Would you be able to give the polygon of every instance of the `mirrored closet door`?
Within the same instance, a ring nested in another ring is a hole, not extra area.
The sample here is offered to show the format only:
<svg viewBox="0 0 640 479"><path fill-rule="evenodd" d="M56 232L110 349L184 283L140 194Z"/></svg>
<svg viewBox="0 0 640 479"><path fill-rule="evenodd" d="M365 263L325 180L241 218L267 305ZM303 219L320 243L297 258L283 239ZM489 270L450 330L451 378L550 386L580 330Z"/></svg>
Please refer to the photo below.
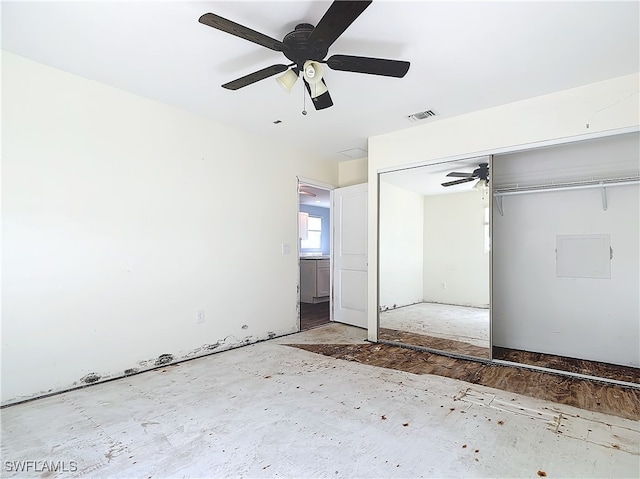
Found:
<svg viewBox="0 0 640 479"><path fill-rule="evenodd" d="M379 179L379 340L438 351L452 355L490 359L490 194L488 185L490 157L483 157L381 173Z"/></svg>

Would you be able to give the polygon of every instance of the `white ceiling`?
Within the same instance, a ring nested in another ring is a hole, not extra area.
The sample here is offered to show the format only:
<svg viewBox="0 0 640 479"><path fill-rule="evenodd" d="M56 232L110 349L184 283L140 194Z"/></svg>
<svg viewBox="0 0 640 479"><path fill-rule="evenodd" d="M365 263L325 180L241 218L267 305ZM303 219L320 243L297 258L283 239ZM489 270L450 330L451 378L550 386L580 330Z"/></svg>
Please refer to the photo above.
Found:
<svg viewBox="0 0 640 479"><path fill-rule="evenodd" d="M317 23L332 2L324 1L234 2L140 1L2 2L2 48L22 56L156 100L185 109L327 159L348 160L339 152L358 148L367 151L367 137L422 124L409 122L406 115L429 109L439 114L432 121L639 71L639 2L536 2L374 1L334 44L328 52L405 60L412 62L408 75L400 79L329 70L324 74L335 106L317 112L306 98L307 115L303 117L303 87L300 80L288 95L270 78L236 91L223 90L219 85L273 64L290 62L281 54L198 23L201 14L212 12L280 40L300 22Z"/></svg>

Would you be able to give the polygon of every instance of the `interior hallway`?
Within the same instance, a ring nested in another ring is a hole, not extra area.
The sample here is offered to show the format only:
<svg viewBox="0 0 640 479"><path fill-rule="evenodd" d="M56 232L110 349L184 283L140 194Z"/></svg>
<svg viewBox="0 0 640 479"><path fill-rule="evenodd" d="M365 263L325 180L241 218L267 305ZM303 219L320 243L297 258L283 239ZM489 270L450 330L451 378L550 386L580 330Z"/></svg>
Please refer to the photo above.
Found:
<svg viewBox="0 0 640 479"><path fill-rule="evenodd" d="M404 477L636 477L640 476L639 422L575 408L444 377L422 375L331 358L286 345L294 343L366 344L366 331L338 324L330 325L78 390L2 409L2 453L4 477L41 477L43 472L15 473L6 470L7 460L76 461L78 471L63 474L68 477Z"/></svg>
<svg viewBox="0 0 640 479"><path fill-rule="evenodd" d="M324 325L330 322L330 302L328 301L317 303L308 303L300 302L300 331L304 331Z"/></svg>

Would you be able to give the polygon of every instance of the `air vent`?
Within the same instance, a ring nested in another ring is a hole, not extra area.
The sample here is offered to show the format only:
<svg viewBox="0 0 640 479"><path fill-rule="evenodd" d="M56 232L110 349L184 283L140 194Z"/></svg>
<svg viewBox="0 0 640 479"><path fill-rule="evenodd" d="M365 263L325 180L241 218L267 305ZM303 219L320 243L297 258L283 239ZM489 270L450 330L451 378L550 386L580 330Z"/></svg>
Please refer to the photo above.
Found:
<svg viewBox="0 0 640 479"><path fill-rule="evenodd" d="M413 122L426 119L437 115L436 114L435 112L431 110L426 110L428 111L424 111L418 112L408 116L408 119Z"/></svg>
<svg viewBox="0 0 640 479"><path fill-rule="evenodd" d="M348 150L344 150L339 152L338 153L349 158L354 159L359 159L367 156L367 151L357 147Z"/></svg>

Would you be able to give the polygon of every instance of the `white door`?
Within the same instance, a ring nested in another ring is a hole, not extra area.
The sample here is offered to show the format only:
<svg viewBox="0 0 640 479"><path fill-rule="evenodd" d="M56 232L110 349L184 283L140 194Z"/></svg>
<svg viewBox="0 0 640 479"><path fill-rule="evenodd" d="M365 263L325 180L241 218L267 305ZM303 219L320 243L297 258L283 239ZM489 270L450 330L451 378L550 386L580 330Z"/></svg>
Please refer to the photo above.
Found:
<svg viewBox="0 0 640 479"><path fill-rule="evenodd" d="M335 189L333 193L333 213L334 235L333 249L334 269L334 281L333 285L334 295L334 321L340 322L367 329L367 188L367 184L361 184L342 188Z"/></svg>

